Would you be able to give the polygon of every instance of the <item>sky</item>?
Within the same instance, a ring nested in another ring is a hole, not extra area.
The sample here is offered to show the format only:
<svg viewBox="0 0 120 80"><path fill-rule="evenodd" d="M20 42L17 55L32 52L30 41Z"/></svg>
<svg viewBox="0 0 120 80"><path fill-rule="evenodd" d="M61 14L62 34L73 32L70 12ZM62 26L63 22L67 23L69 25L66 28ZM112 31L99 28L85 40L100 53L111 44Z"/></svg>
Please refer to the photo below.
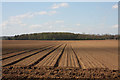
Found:
<svg viewBox="0 0 120 80"><path fill-rule="evenodd" d="M5 36L9 36L16 35L33 33L50 32L69 32L78 33L97 34L118 34L118 7L117 2L3 2L2 5L2 24L1 22L2 28L2 35Z"/></svg>

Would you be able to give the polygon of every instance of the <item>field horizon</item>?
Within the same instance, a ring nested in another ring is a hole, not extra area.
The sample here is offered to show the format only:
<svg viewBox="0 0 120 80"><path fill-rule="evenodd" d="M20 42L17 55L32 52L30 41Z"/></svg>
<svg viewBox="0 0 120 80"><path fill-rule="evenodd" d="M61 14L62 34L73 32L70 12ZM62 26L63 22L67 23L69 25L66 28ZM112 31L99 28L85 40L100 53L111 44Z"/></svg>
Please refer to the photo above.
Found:
<svg viewBox="0 0 120 80"><path fill-rule="evenodd" d="M83 33L83 34L78 33L66 32L43 32L41 33L36 33L28 34L24 34L12 36L3 36L2 39L5 40L112 40L113 39L118 40L119 39L119 35L117 34L112 35L114 34L87 34Z"/></svg>
<svg viewBox="0 0 120 80"><path fill-rule="evenodd" d="M0 25L2 26L0 38L1 43L0 44L1 51L0 60L2 66L0 68L1 73L0 74L0 78L3 80L120 80L120 76L119 53L119 44L120 36L118 28L119 7L120 3L116 2L79 2L78 0L68 1L69 2L63 1L63 2L56 0L57 1L52 0L47 1L35 2L37 1L31 2L23 2L19 1L15 2L9 2L5 1L1 4L2 10L2 19Z"/></svg>

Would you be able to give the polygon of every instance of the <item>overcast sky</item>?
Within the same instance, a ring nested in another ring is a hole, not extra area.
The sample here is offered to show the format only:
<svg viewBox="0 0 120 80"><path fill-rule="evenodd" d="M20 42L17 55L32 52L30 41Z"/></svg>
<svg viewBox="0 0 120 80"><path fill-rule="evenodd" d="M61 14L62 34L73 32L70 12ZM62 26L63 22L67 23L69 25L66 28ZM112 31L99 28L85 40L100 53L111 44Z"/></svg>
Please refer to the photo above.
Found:
<svg viewBox="0 0 120 80"><path fill-rule="evenodd" d="M101 2L103 3L97 2L75 2L61 3L55 2L57 3L51 2L21 2L17 3L13 2L8 3L6 2L2 4L2 10L3 8L2 15L2 31L4 36L13 35L23 34L28 33L50 32L68 32L81 33L100 34L117 34L118 32L118 6L116 2Z"/></svg>

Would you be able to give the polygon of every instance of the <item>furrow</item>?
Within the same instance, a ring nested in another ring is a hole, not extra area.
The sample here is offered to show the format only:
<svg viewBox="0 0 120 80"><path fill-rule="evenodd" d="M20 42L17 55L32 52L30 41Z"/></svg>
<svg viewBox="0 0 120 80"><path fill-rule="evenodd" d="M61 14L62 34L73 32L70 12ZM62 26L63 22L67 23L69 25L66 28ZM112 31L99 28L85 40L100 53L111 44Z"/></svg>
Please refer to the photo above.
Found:
<svg viewBox="0 0 120 80"><path fill-rule="evenodd" d="M43 51L37 54L25 59L25 60L19 62L14 65L19 65L28 66L32 64L45 55L50 51L56 47L57 46L54 46L49 49Z"/></svg>
<svg viewBox="0 0 120 80"><path fill-rule="evenodd" d="M45 59L45 61L43 65L41 66L49 66L49 64L52 60L53 58L56 54L54 56L54 52L53 52L45 58L43 60ZM55 51L56 51L56 50L55 49Z"/></svg>
<svg viewBox="0 0 120 80"><path fill-rule="evenodd" d="M63 45L61 46L56 50L49 55L36 65L37 66L55 66L50 64L55 64L53 63L57 60L53 60L58 58L56 56L58 55L58 57L61 51L59 50L63 48L60 47L64 46Z"/></svg>
<svg viewBox="0 0 120 80"><path fill-rule="evenodd" d="M42 57L32 64L28 66L35 66L36 65L42 60L50 54L60 47L62 44L60 45L56 48L52 50Z"/></svg>
<svg viewBox="0 0 120 80"><path fill-rule="evenodd" d="M4 55L15 53L20 53L22 51L27 51L27 49L22 49L24 50L14 51L6 53L1 54ZM6 51L7 51L7 50L6 49Z"/></svg>
<svg viewBox="0 0 120 80"><path fill-rule="evenodd" d="M52 48L53 47L49 47L41 50L38 50L38 51L34 53L30 53L25 55L24 53L24 55L22 54L23 55L13 57L3 61L3 67L12 65L17 63L25 59L37 54L45 50Z"/></svg>
<svg viewBox="0 0 120 80"><path fill-rule="evenodd" d="M78 57L73 48L71 47L72 50L77 60L77 62L80 68L82 68L80 64L81 62L78 58Z"/></svg>
<svg viewBox="0 0 120 80"><path fill-rule="evenodd" d="M59 65L57 65L63 67L65 64L65 58L66 60L65 55L67 54L63 53L59 62Z"/></svg>
<svg viewBox="0 0 120 80"><path fill-rule="evenodd" d="M60 62L61 58L63 55L65 48L67 45L68 44L66 44L63 49L62 51L55 64L54 67L58 67Z"/></svg>
<svg viewBox="0 0 120 80"><path fill-rule="evenodd" d="M73 56L72 52L71 55L71 67L75 67Z"/></svg>
<svg viewBox="0 0 120 80"><path fill-rule="evenodd" d="M58 59L61 55L63 49L65 45L63 45L55 51L54 54L55 55L54 58L52 58L47 66L54 66L56 63Z"/></svg>
<svg viewBox="0 0 120 80"><path fill-rule="evenodd" d="M90 57L89 58L87 53L86 58L87 58L89 63L91 66L91 68L96 68L96 66L94 62L92 61Z"/></svg>
<svg viewBox="0 0 120 80"><path fill-rule="evenodd" d="M77 66L75 59L74 53L72 54L73 62L74 67L78 67Z"/></svg>
<svg viewBox="0 0 120 80"><path fill-rule="evenodd" d="M28 52L32 52L36 50L42 49L46 47L49 47L47 46L37 49L34 49L26 51L23 51L19 53L15 53L11 55L13 56L10 55L12 54L10 54L3 56L2 60L3 60L13 57L24 54Z"/></svg>

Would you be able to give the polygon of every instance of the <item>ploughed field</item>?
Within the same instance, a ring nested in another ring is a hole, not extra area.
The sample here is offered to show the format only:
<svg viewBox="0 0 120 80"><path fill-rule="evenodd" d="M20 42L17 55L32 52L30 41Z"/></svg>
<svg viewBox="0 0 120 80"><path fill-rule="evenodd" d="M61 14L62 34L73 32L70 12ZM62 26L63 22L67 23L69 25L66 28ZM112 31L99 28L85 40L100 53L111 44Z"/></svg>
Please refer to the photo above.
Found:
<svg viewBox="0 0 120 80"><path fill-rule="evenodd" d="M3 75L3 79L10 78L17 78L21 79L32 78L116 78L116 79L120 78L120 76L118 72L118 41L116 40L95 40L67 41L49 41L29 40L3 40L2 45L3 43L2 52L2 59Z"/></svg>

